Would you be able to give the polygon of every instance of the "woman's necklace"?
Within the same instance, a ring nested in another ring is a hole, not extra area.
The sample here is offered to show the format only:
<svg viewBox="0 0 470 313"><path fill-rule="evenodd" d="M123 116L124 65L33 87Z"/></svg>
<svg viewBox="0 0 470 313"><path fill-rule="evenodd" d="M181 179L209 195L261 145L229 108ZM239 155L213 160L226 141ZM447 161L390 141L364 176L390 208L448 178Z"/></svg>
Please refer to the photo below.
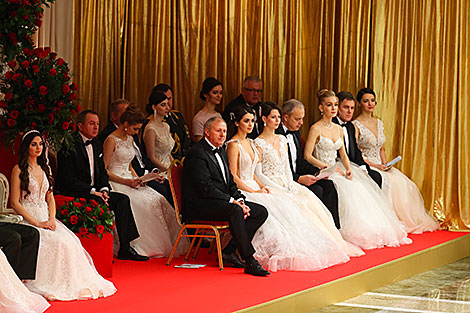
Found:
<svg viewBox="0 0 470 313"><path fill-rule="evenodd" d="M327 122L323 121L323 126L329 129L330 128L331 128L333 123L330 121L331 122Z"/></svg>

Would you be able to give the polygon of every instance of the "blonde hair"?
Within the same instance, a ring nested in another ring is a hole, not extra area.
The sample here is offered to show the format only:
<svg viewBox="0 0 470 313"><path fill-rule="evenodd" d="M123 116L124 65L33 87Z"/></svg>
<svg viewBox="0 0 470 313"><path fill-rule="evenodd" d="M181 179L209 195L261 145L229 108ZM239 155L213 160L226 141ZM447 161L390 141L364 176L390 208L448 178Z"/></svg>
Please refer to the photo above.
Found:
<svg viewBox="0 0 470 313"><path fill-rule="evenodd" d="M317 92L317 96L319 104L321 104L325 98L332 97L336 97L336 95L332 90L326 89L322 89Z"/></svg>

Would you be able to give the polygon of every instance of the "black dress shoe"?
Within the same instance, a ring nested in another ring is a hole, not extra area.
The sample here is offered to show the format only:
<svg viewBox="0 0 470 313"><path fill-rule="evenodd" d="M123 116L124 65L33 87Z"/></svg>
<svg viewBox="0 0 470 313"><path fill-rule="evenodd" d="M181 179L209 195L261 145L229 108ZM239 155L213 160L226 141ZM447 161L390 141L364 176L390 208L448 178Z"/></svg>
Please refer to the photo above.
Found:
<svg viewBox="0 0 470 313"><path fill-rule="evenodd" d="M264 269L259 263L259 262L255 259L250 262L247 265L244 271L245 274L248 274L256 276L267 276L271 273L270 272Z"/></svg>
<svg viewBox="0 0 470 313"><path fill-rule="evenodd" d="M222 260L224 264L236 268L244 268L246 267L245 263L242 262L235 252L232 252L234 253L228 254L222 253Z"/></svg>
<svg viewBox="0 0 470 313"><path fill-rule="evenodd" d="M149 257L140 255L131 247L130 247L126 250L119 249L118 256L117 258L121 260L143 261L148 261L149 259Z"/></svg>

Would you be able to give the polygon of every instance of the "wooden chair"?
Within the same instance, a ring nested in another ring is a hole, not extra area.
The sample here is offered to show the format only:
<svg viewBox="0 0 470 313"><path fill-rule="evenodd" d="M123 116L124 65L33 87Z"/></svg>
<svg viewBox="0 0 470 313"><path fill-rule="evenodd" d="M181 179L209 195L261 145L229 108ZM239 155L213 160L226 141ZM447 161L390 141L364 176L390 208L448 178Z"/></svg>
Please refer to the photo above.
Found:
<svg viewBox="0 0 470 313"><path fill-rule="evenodd" d="M181 229L173 246L171 253L167 262L167 266L170 265L176 249L182 237L193 238L190 244L190 246L185 256L185 261L187 261L197 238L201 238L198 243L194 254L193 259L196 257L202 241L202 238L211 238L215 239L218 257L218 261L220 270L223 270L222 252L221 243L221 234L227 233L230 231L228 222L201 220L195 220L190 223L183 223L181 216L181 211L180 206L182 202L182 168L183 170L182 161L174 160L170 166L168 172L168 177L174 202L175 215L178 223L181 227ZM195 229L195 233L191 235L184 232L187 229Z"/></svg>

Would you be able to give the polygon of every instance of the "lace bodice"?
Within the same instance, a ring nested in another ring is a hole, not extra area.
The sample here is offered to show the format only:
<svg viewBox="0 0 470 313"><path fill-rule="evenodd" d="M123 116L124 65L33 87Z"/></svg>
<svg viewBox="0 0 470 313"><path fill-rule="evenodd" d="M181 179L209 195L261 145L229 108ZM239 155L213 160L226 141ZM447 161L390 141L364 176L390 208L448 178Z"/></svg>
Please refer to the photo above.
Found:
<svg viewBox="0 0 470 313"><path fill-rule="evenodd" d="M326 163L330 166L336 164L337 151L342 147L343 143L341 136L334 142L331 138L324 137L320 135L320 139L318 143L314 146L313 156L322 162Z"/></svg>
<svg viewBox="0 0 470 313"><path fill-rule="evenodd" d="M237 143L239 150L239 165L238 163L239 176L242 181L247 182L253 180L255 172L256 165L259 161L259 157L258 152L254 145L253 140L247 139L249 141L254 153L254 159L252 160L250 156L240 143L239 140L231 140L226 143L227 145L232 142Z"/></svg>
<svg viewBox="0 0 470 313"><path fill-rule="evenodd" d="M276 183L285 188L291 188L294 182L293 180L292 173L289 166L288 151L288 142L286 137L278 135L280 142L280 151L276 150L272 145L265 140L261 138L256 138L254 142L256 146L262 150L262 157L261 161L262 165L262 173L267 177Z"/></svg>
<svg viewBox="0 0 470 313"><path fill-rule="evenodd" d="M128 178L132 178L132 175L129 169L130 164L132 160L135 156L135 150L133 144L133 140L129 135L125 141L111 134L110 137L113 137L115 141L115 149L112 155L108 165L108 170L117 175L121 177Z"/></svg>
<svg viewBox="0 0 470 313"><path fill-rule="evenodd" d="M378 138L365 126L358 121L353 121L353 123L359 128L358 146L364 156L371 162L381 164L382 162L380 155L380 150L384 143L386 139L384 133L384 129L383 122L377 118Z"/></svg>
<svg viewBox="0 0 470 313"><path fill-rule="evenodd" d="M171 152L173 149L175 141L171 135L169 125L164 122L163 127L157 127L151 123L146 126L145 131L153 131L155 134L155 156L165 167L169 167L171 163Z"/></svg>
<svg viewBox="0 0 470 313"><path fill-rule="evenodd" d="M25 199L24 196L27 193L23 190L20 201L26 211L33 216L36 220L41 221L47 221L49 216L48 210L48 206L46 200L46 194L49 188L49 183L45 173L43 175L42 186L39 185L39 183L34 176L30 172L29 177L29 184L28 188L30 193Z"/></svg>

